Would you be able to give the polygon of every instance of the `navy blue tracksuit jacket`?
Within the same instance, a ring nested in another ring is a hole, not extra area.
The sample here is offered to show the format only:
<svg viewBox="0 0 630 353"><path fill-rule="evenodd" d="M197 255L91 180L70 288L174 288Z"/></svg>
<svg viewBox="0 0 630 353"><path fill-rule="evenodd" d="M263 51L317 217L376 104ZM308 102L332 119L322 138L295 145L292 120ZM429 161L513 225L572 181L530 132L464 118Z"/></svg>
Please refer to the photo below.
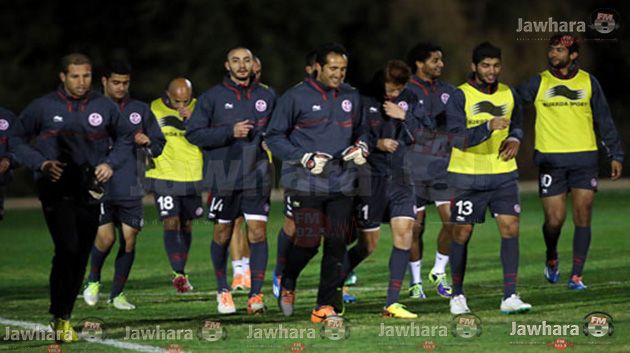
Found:
<svg viewBox="0 0 630 353"><path fill-rule="evenodd" d="M265 139L273 154L283 161L282 176L281 183L285 188L307 193L324 194L341 192L349 194L355 192L356 168L353 163L345 163L341 161L341 152L359 139L367 142L368 138L361 114L361 102L359 93L349 85L343 84L337 90L328 87L308 76L304 81L290 89L279 99L266 132ZM333 156L333 160L329 161L321 174L314 175L301 166L300 161L304 154L309 152L324 152Z"/></svg>
<svg viewBox="0 0 630 353"><path fill-rule="evenodd" d="M204 180L211 191L226 192L237 190L256 190L271 188L270 165L266 152L262 149L263 134L271 116L275 103L275 94L266 86L254 81L248 86L239 85L226 76L221 84L216 85L198 97L197 105L190 119L186 121L186 137L189 142L202 148L204 157ZM233 129L235 124L248 119L254 126L246 138L234 138Z"/></svg>

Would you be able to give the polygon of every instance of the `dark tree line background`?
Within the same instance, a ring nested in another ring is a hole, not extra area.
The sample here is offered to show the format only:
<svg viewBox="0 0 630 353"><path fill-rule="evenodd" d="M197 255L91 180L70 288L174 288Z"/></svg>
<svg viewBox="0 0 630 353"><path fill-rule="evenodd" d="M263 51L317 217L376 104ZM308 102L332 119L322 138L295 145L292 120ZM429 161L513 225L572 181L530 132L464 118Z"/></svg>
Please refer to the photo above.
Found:
<svg viewBox="0 0 630 353"><path fill-rule="evenodd" d="M462 82L469 70L471 49L480 41L489 40L503 49L503 83L516 84L545 68L546 60L546 33L525 35L516 32L518 19L544 21L551 17L558 21L588 21L597 8L612 8L621 15L621 28L605 41L592 40L598 34L591 30L582 35L580 61L583 68L595 75L603 86L623 140L630 141L630 124L625 113L630 100L630 92L625 84L630 78L630 48L627 44L626 19L630 20L627 1L560 1L442 0L436 1L414 0L293 1L199 0L153 1L149 0L109 1L16 1L0 0L0 105L18 113L33 99L58 86L59 57L71 51L81 51L92 57L97 74L93 80L95 87L99 85L99 69L111 58L128 59L133 65L132 96L147 102L159 96L171 78L182 75L191 79L197 94L217 83L224 74L225 50L237 44L248 47L263 60L263 81L281 93L303 78L304 54L323 42L336 41L343 43L351 53L347 81L359 87L388 59L405 57L408 50L418 41L431 40L443 47L446 65L443 78L456 85ZM531 160L533 148L533 111L526 108L526 138L518 159L523 178L536 178L536 172ZM10 190L11 195L31 194L27 171L20 171ZM608 165L602 162L602 175L608 173Z"/></svg>

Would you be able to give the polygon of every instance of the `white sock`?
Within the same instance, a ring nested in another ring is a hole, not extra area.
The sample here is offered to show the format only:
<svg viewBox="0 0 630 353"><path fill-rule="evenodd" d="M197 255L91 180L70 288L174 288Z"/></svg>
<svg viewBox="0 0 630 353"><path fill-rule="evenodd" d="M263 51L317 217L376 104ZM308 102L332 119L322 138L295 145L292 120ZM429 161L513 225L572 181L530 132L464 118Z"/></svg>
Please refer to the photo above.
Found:
<svg viewBox="0 0 630 353"><path fill-rule="evenodd" d="M244 269L242 264L242 260L234 260L232 261L233 275L235 276L240 274L241 275L245 274L244 273Z"/></svg>
<svg viewBox="0 0 630 353"><path fill-rule="evenodd" d="M445 268L449 261L449 257L450 256L441 254L438 252L436 252L435 264L432 270L433 273L445 273Z"/></svg>
<svg viewBox="0 0 630 353"><path fill-rule="evenodd" d="M250 260L250 258L248 257L242 257L241 261L243 268L243 273L245 273L250 270L250 264L249 266Z"/></svg>
<svg viewBox="0 0 630 353"><path fill-rule="evenodd" d="M409 261L409 267L411 275L411 285L417 284L418 283L422 283L420 272L421 272L421 260L420 260L413 262Z"/></svg>

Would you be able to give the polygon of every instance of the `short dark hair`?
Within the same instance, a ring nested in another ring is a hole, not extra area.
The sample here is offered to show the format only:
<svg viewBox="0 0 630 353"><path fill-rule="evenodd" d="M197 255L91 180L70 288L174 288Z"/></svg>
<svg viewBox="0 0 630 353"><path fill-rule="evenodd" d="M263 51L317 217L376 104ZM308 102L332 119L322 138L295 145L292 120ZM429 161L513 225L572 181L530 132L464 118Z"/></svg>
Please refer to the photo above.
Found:
<svg viewBox="0 0 630 353"><path fill-rule="evenodd" d="M472 61L475 65L482 61L483 59L488 58L494 58L501 59L501 49L486 41L476 46L473 50L472 57Z"/></svg>
<svg viewBox="0 0 630 353"><path fill-rule="evenodd" d="M132 68L130 64L126 61L118 60L114 60L109 62L104 71L103 76L107 78L110 78L112 74L127 75L131 75Z"/></svg>
<svg viewBox="0 0 630 353"><path fill-rule="evenodd" d="M432 53L438 51L442 51L441 47L429 42L420 42L409 51L407 57L407 65L415 71L417 61L423 62L430 58Z"/></svg>
<svg viewBox="0 0 630 353"><path fill-rule="evenodd" d="M389 60L384 69L384 81L394 83L400 85L406 84L409 80L411 76L411 70L407 64L400 60Z"/></svg>
<svg viewBox="0 0 630 353"><path fill-rule="evenodd" d="M305 65L308 66L314 66L317 60L317 50L312 50L308 52L305 57Z"/></svg>
<svg viewBox="0 0 630 353"><path fill-rule="evenodd" d="M549 46L558 45L563 45L568 49L570 54L575 52L579 53L579 46L578 39L574 35L567 33L559 33L552 36L549 41Z"/></svg>
<svg viewBox="0 0 630 353"><path fill-rule="evenodd" d="M316 62L323 66L327 63L327 56L331 53L342 55L347 57L348 55L346 48L342 45L338 43L327 43L320 46L316 51Z"/></svg>
<svg viewBox="0 0 630 353"><path fill-rule="evenodd" d="M244 46L240 45L237 45L230 48L225 52L226 60L228 59L230 53L233 51L240 49L244 49L250 51L250 52L252 55L252 60L254 57L254 55L252 51L248 48Z"/></svg>
<svg viewBox="0 0 630 353"><path fill-rule="evenodd" d="M70 65L88 65L92 66L91 60L87 55L80 53L74 52L76 53L71 53L66 55L61 58L60 66L60 72L67 73Z"/></svg>

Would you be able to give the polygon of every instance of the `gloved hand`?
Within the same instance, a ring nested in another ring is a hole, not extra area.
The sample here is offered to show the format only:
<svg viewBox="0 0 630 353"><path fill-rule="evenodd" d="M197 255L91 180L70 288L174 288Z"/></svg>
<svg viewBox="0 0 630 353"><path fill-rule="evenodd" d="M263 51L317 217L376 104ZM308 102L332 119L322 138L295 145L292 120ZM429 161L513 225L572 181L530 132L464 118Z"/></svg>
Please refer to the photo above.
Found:
<svg viewBox="0 0 630 353"><path fill-rule="evenodd" d="M314 175L321 174L328 160L332 159L332 156L329 154L321 152L310 152L304 154L301 160L301 164Z"/></svg>
<svg viewBox="0 0 630 353"><path fill-rule="evenodd" d="M353 145L346 148L342 153L342 159L347 162L352 160L356 165L362 165L366 163L369 153L367 144L364 142L359 140Z"/></svg>

